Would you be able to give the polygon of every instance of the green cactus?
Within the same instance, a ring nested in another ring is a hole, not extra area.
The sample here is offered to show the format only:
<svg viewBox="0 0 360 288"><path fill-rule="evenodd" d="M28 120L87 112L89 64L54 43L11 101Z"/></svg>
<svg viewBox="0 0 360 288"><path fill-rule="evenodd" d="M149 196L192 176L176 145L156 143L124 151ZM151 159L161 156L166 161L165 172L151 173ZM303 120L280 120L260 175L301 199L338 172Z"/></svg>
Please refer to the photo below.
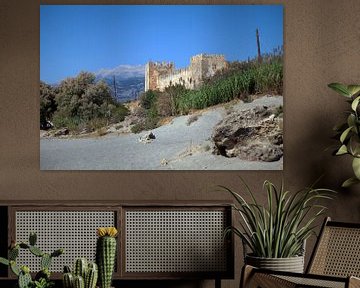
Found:
<svg viewBox="0 0 360 288"><path fill-rule="evenodd" d="M84 280L82 276L77 275L77 276L74 277L74 286L72 287L77 288L85 288L85 285Z"/></svg>
<svg viewBox="0 0 360 288"><path fill-rule="evenodd" d="M80 276L84 279L85 279L86 273L88 267L88 263L86 258L78 258L75 262L74 268L74 272L75 276Z"/></svg>
<svg viewBox="0 0 360 288"><path fill-rule="evenodd" d="M53 283L50 280L50 273L49 268L53 257L59 256L64 253L63 249L59 249L50 254L45 253L35 246L37 237L35 233L31 233L29 237L29 244L23 242L17 243L15 241L11 241L11 244L8 253L8 259L0 257L0 263L6 265L10 266L10 268L15 275L18 276L18 284L19 288L25 288L34 287L38 288L43 287L51 287ZM41 264L40 262L41 270L35 275L35 281L32 280L29 267L25 266L19 267L16 262L20 249L28 250L29 252L38 257L41 257Z"/></svg>
<svg viewBox="0 0 360 288"><path fill-rule="evenodd" d="M20 271L26 274L29 274L30 272L30 270L28 266L24 265L25 266L22 266L20 270L22 270Z"/></svg>
<svg viewBox="0 0 360 288"><path fill-rule="evenodd" d="M69 266L65 265L63 269L63 273L71 273L71 268Z"/></svg>
<svg viewBox="0 0 360 288"><path fill-rule="evenodd" d="M44 253L42 257L41 256L41 260L40 264L41 268L42 269L46 268L49 269L52 261L52 258L50 254Z"/></svg>
<svg viewBox="0 0 360 288"><path fill-rule="evenodd" d="M111 286L112 276L114 269L116 254L116 238L110 236L104 235L106 236L99 237L97 241L96 258L99 270L99 280L101 288L110 288Z"/></svg>
<svg viewBox="0 0 360 288"><path fill-rule="evenodd" d="M74 277L72 273L71 272L67 272L65 273L64 273L62 278L63 282L63 287L66 288L73 288L74 286Z"/></svg>
<svg viewBox="0 0 360 288"><path fill-rule="evenodd" d="M44 253L44 252L41 251L38 247L34 246L29 246L29 248L28 248L30 252L34 255L38 257L42 257Z"/></svg>
<svg viewBox="0 0 360 288"><path fill-rule="evenodd" d="M96 286L97 281L98 277L98 267L96 263L89 263L88 268L86 273L85 282L85 288L95 288Z"/></svg>
<svg viewBox="0 0 360 288"><path fill-rule="evenodd" d="M37 234L33 232L31 232L29 236L29 243L31 246L35 246L37 241Z"/></svg>
<svg viewBox="0 0 360 288"><path fill-rule="evenodd" d="M55 250L55 251L51 253L51 257L57 257L64 253L64 250L62 249L59 249Z"/></svg>
<svg viewBox="0 0 360 288"><path fill-rule="evenodd" d="M8 266L10 263L8 259L1 257L0 258L0 263Z"/></svg>
<svg viewBox="0 0 360 288"><path fill-rule="evenodd" d="M9 260L13 260L15 261L19 254L19 247L17 244L16 246L8 251L8 254Z"/></svg>
<svg viewBox="0 0 360 288"><path fill-rule="evenodd" d="M75 279L78 279L76 284L82 286L80 278L81 278L84 286L84 288L95 288L97 283L98 275L98 269L96 264L92 262L88 264L87 258L78 258L74 263L74 271L72 274L69 266L64 266L63 280L63 284L64 288L75 288Z"/></svg>
<svg viewBox="0 0 360 288"><path fill-rule="evenodd" d="M10 267L13 273L17 276L19 276L20 272L21 272L20 268L19 268L14 260L12 260L10 262L9 261Z"/></svg>
<svg viewBox="0 0 360 288"><path fill-rule="evenodd" d="M27 266L26 268L28 269L23 269L25 267L22 267L22 269L20 273L19 276L18 280L18 284L19 288L28 288L32 282L32 280L31 276L29 272L29 268ZM26 271L28 272L25 272Z"/></svg>

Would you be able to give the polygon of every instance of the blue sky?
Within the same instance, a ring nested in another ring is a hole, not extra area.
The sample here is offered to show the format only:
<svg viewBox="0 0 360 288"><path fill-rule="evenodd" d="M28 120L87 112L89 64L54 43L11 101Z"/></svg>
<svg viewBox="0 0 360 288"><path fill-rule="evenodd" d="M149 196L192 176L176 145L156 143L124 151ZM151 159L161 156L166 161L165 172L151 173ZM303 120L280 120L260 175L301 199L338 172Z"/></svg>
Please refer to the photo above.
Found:
<svg viewBox="0 0 360 288"><path fill-rule="evenodd" d="M262 52L270 52L276 47L283 44L283 5L277 5L40 5L40 79L49 83L55 83L67 77L75 76L81 71L88 71L95 72L103 68L113 68L119 65L135 65L144 64L150 60L157 61L174 61L177 68L188 66L191 56L201 53L209 53L224 54L226 59L230 61L246 59L257 55L255 33L259 28Z"/></svg>

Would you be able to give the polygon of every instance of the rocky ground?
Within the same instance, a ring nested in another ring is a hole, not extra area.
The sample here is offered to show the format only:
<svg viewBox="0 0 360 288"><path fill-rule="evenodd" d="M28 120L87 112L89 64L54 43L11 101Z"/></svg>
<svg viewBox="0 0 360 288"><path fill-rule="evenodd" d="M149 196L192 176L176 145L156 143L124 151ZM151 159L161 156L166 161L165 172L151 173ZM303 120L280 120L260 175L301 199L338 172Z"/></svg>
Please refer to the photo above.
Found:
<svg viewBox="0 0 360 288"><path fill-rule="evenodd" d="M41 133L40 146L40 165L42 170L281 170L283 165L282 120L282 96L264 96L249 103L244 103L236 101L199 111L193 114L169 119L167 123L151 131L136 134L130 133L130 127L135 122L134 116L129 117L122 123L110 126L101 133L96 132L75 137L69 136L66 130Z"/></svg>

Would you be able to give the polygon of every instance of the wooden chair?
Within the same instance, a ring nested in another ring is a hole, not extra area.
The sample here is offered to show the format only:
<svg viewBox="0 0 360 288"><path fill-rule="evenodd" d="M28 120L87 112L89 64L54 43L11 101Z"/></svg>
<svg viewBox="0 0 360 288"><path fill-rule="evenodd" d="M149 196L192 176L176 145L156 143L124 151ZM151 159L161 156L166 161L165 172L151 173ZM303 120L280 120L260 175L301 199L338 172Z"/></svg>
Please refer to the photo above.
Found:
<svg viewBox="0 0 360 288"><path fill-rule="evenodd" d="M245 288L249 288L298 287L314 287L351 288L360 287L360 248L360 224L351 223L333 222L330 218L326 218L323 225L308 266L305 274L286 272L282 272L260 269L247 265L243 268L240 287Z"/></svg>

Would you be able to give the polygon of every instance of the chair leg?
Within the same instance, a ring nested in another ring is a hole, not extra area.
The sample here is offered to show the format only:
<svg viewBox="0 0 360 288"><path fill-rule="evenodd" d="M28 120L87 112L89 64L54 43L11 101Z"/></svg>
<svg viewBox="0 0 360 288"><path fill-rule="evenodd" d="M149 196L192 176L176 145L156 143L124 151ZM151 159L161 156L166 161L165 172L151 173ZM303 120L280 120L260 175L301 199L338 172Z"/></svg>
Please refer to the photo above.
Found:
<svg viewBox="0 0 360 288"><path fill-rule="evenodd" d="M221 288L221 278L216 278L215 281L215 288Z"/></svg>

